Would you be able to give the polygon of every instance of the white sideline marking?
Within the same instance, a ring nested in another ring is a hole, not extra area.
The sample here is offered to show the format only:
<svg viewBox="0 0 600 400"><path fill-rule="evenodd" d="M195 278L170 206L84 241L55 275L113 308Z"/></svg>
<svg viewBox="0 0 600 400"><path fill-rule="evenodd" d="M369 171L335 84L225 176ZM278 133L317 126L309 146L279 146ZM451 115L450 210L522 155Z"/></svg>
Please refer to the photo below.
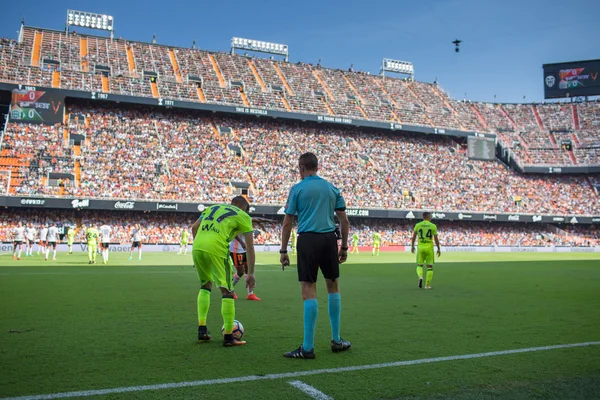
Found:
<svg viewBox="0 0 600 400"><path fill-rule="evenodd" d="M315 388L299 380L289 381L288 383L293 386L300 390L312 398L318 400L334 400L333 398L327 395Z"/></svg>
<svg viewBox="0 0 600 400"><path fill-rule="evenodd" d="M10 272L0 272L0 276L36 275L118 275L141 274L145 275L154 274L177 274L195 272L190 266L189 270L160 271L111 271L107 270L97 271L84 271L78 272L74 271L56 272L49 271L47 272L28 272L24 271ZM265 273L266 272L277 272L281 273L281 270L269 269L255 269L255 272Z"/></svg>
<svg viewBox="0 0 600 400"><path fill-rule="evenodd" d="M545 346L470 354L402 361L334 368L321 369L264 375L254 375L238 377L216 379L170 383L123 387L108 389L90 390L26 396L2 398L0 400L41 400L102 395L132 392L202 386L265 380L273 380L330 373L335 373L357 371L414 365L449 361L482 358L523 353L600 345L600 341Z"/></svg>

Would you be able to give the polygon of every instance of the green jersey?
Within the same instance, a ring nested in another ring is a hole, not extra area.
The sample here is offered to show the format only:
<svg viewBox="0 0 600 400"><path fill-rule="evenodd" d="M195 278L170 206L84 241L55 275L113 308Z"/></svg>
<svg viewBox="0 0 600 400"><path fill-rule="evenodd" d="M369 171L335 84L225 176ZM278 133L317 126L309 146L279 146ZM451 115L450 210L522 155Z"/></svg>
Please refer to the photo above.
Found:
<svg viewBox="0 0 600 400"><path fill-rule="evenodd" d="M193 250L201 250L208 253L226 258L229 256L229 244L240 232L242 235L253 232L252 222L251 218L247 213L232 205L214 205L207 208L201 215L202 220L194 239Z"/></svg>
<svg viewBox="0 0 600 400"><path fill-rule="evenodd" d="M97 243L97 239L99 235L98 230L95 228L88 228L86 232L86 238L89 246L90 245L96 245Z"/></svg>
<svg viewBox="0 0 600 400"><path fill-rule="evenodd" d="M374 233L373 236L373 242L376 243L380 243L381 241L381 235L378 233Z"/></svg>
<svg viewBox="0 0 600 400"><path fill-rule="evenodd" d="M353 243L358 243L359 238L357 233L354 233L352 237Z"/></svg>
<svg viewBox="0 0 600 400"><path fill-rule="evenodd" d="M188 242L189 232L187 230L183 230L185 231L182 231L181 240L181 242L186 243Z"/></svg>
<svg viewBox="0 0 600 400"><path fill-rule="evenodd" d="M420 222L415 225L414 231L417 235L418 241L418 247L425 249L433 249L433 240L434 236L437 236L437 226L429 221L423 220L425 221Z"/></svg>
<svg viewBox="0 0 600 400"><path fill-rule="evenodd" d="M71 228L69 228L67 234L68 241L73 242L75 237L75 230Z"/></svg>

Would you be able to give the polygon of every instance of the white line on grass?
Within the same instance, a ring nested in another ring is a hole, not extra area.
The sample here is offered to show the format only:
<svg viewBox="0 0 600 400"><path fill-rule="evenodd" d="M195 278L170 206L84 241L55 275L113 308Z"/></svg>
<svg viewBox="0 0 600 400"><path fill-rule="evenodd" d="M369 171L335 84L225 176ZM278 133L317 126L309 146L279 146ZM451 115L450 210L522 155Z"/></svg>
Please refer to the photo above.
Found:
<svg viewBox="0 0 600 400"><path fill-rule="evenodd" d="M107 389L91 390L15 397L5 398L0 398L0 400L41 400L65 398L83 397L121 393L147 391L154 390L227 384L231 383L292 378L330 373L337 373L405 366L450 361L490 357L524 353L535 352L580 347L595 346L600 345L600 341L545 346L470 354L412 360L334 368L321 369L264 375L255 375L227 378L159 384L123 387Z"/></svg>
<svg viewBox="0 0 600 400"><path fill-rule="evenodd" d="M325 394L314 387L307 384L298 380L293 381L289 381L288 383L293 386L300 390L312 398L318 400L333 400L333 398Z"/></svg>
<svg viewBox="0 0 600 400"><path fill-rule="evenodd" d="M28 272L24 271L10 272L0 272L0 276L36 275L118 275L141 274L145 275L152 274L177 274L195 272L191 267L189 270L157 271L112 271L108 269L100 271L74 271L54 272L50 271L46 272ZM255 269L255 272L277 272L281 273L282 271L278 269Z"/></svg>

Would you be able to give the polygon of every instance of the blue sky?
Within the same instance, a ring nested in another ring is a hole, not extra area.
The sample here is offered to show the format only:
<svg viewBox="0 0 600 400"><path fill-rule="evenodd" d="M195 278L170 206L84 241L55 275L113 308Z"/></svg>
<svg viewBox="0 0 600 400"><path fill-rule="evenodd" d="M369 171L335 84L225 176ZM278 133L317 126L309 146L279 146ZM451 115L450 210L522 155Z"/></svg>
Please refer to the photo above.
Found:
<svg viewBox="0 0 600 400"><path fill-rule="evenodd" d="M314 0L293 1L170 1L163 4L152 2L106 0L99 2L55 0L51 2L32 1L16 2L2 8L0 15L0 36L15 37L22 16L29 25L63 30L66 10L70 8L114 15L116 36L149 42L156 33L158 43L189 47L195 38L200 49L228 51L231 37L237 36L288 44L290 48L290 61L319 62L325 67L347 68L353 63L355 69L378 73L381 59L385 57L414 62L416 79L431 82L436 79L453 97L484 101L515 102L543 101L542 64L546 63L600 58L600 1L511 0L497 1L483 0L427 1L373 0L366 2ZM460 53L455 53L452 42L456 38L463 40Z"/></svg>

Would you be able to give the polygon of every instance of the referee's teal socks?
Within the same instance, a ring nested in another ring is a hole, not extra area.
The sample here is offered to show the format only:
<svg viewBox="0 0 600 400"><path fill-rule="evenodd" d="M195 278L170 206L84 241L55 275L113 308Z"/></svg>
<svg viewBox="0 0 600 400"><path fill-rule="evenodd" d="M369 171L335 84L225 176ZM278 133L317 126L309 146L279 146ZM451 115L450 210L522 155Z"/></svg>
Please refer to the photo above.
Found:
<svg viewBox="0 0 600 400"><path fill-rule="evenodd" d="M318 314L318 304L317 299L309 299L304 301L304 339L302 347L306 351L311 351L314 347L314 341L315 331Z"/></svg>
<svg viewBox="0 0 600 400"><path fill-rule="evenodd" d="M341 298L340 293L332 293L328 295L328 308L331 326L332 340L336 341L340 341L340 327L341 305Z"/></svg>

